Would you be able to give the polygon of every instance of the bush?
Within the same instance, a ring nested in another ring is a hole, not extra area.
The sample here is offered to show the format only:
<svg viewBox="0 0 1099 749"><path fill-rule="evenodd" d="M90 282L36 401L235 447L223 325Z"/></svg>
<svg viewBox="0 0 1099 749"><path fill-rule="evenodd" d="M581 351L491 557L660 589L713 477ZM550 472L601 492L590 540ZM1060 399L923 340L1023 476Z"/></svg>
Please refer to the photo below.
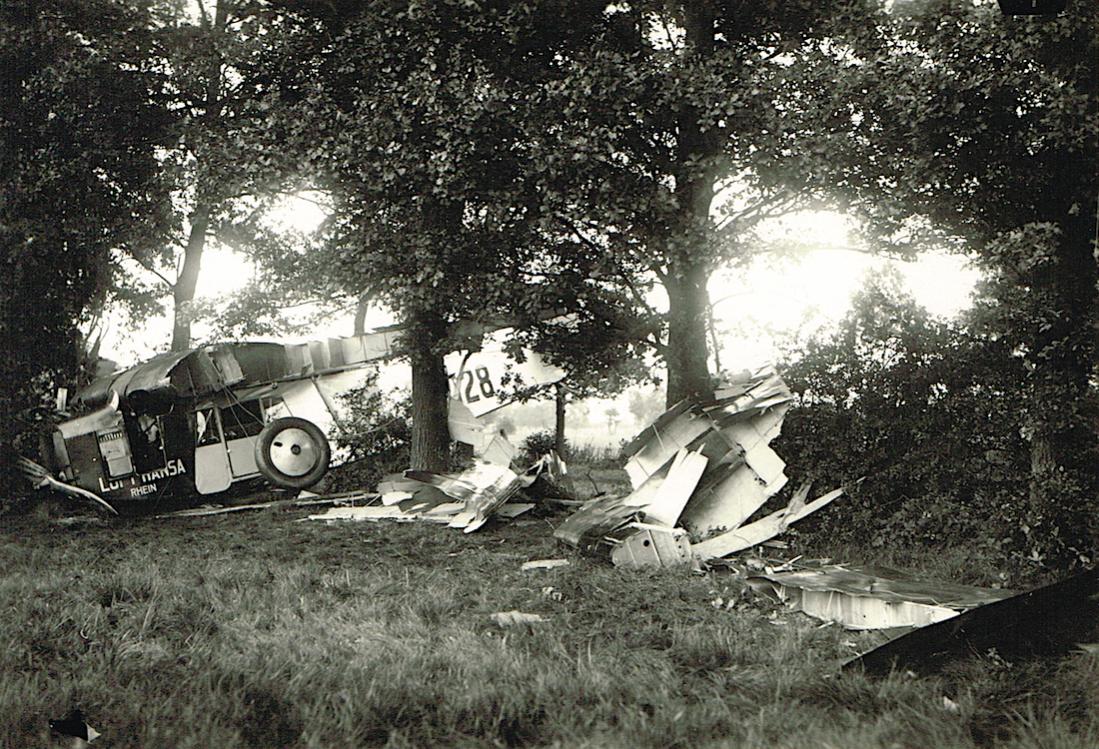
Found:
<svg viewBox="0 0 1099 749"><path fill-rule="evenodd" d="M617 469L622 468L623 464L621 453L621 447L601 446L586 444L570 448L569 458L571 463L599 469Z"/></svg>
<svg viewBox="0 0 1099 749"><path fill-rule="evenodd" d="M1029 455L1020 434L1021 415L1016 397L1025 374L1018 360L1001 344L929 316L927 312L895 291L872 285L858 296L853 310L834 334L810 342L800 357L784 366L785 379L798 396L775 447L795 473L814 479L822 490L845 484L850 494L801 527L809 541L937 548L968 544L1001 559L1024 553Z"/></svg>
<svg viewBox="0 0 1099 749"><path fill-rule="evenodd" d="M410 463L411 427L411 403L408 397L390 401L376 388L377 374L375 370L363 387L340 395L347 408L347 416L340 425L333 441L336 448L348 450L349 455L347 463L332 471L329 486L330 491L341 491L372 488L385 474L404 471Z"/></svg>
<svg viewBox="0 0 1099 749"><path fill-rule="evenodd" d="M518 462L522 465L528 465L549 452L555 450L555 434L553 430L543 430L529 435L521 442ZM568 461L573 450L566 439L564 447L565 455L559 456Z"/></svg>

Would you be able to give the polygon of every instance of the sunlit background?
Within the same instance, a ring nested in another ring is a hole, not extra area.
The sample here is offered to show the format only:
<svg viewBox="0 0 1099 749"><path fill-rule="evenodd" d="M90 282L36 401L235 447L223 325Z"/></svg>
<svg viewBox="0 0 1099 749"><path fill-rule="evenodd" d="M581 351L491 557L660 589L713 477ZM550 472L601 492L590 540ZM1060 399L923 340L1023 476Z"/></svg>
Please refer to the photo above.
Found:
<svg viewBox="0 0 1099 749"><path fill-rule="evenodd" d="M951 317L968 307L979 274L963 256L926 252L916 260L904 261L868 254L853 244L851 228L843 215L826 212L804 212L773 220L766 228L767 237L806 247L797 253L772 256L765 253L745 265L719 270L710 280L709 289L719 347L717 354L721 369L728 371L756 367L776 360L784 346L832 330L850 309L853 296L869 278L885 273L896 274L916 301L936 316ZM570 407L567 436L574 444L615 445L643 428L663 400L658 388L640 388L611 399L592 399ZM170 310L134 329L111 317L102 342L102 354L125 367L169 348L172 326ZM198 297L208 299L232 295L251 279L256 270L248 258L212 241L204 254ZM553 428L554 414L552 401L510 406L497 414L495 419L515 442L532 432ZM326 217L323 208L312 199L287 197L270 216L271 227L312 233ZM306 334L278 339L289 342L348 335L353 333L353 310L333 316ZM383 365L379 384L388 391L399 391L408 381L408 366L396 363ZM396 322L388 311L374 306L367 318L367 328ZM193 328L196 342L209 339L210 327L198 321ZM659 308L664 301L655 293L652 302Z"/></svg>

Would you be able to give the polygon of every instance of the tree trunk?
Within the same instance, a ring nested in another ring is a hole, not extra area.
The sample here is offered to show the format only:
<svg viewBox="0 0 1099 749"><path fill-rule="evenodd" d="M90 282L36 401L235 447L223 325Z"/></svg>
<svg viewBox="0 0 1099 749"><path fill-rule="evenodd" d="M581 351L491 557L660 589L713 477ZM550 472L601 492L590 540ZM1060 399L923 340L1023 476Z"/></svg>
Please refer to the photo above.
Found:
<svg viewBox="0 0 1099 749"><path fill-rule="evenodd" d="M669 299L668 338L666 360L668 375L665 406L669 407L686 398L701 400L712 398L713 388L708 365L708 358L706 315L708 306L708 298L706 289L707 271L697 266L692 266L682 270L674 269L665 283Z"/></svg>
<svg viewBox="0 0 1099 749"><path fill-rule="evenodd" d="M175 352L189 348L191 344L191 322L189 305L194 299L201 268L201 263L209 222L210 207L205 204L199 204L191 216L191 227L180 273L173 290L174 316L173 336L171 347Z"/></svg>
<svg viewBox="0 0 1099 749"><path fill-rule="evenodd" d="M1040 281L1040 288L1054 295L1057 312L1054 322L1034 343L1028 409L1031 467L1029 492L1031 529L1040 535L1034 540L1056 555L1061 544L1084 552L1093 542L1091 530L1095 523L1099 474L1090 377L1095 361L1096 284L1099 277L1091 236L1096 214L1084 211L1084 215L1061 223L1063 232L1058 261Z"/></svg>
<svg viewBox="0 0 1099 749"><path fill-rule="evenodd" d="M675 194L681 213L680 225L674 229L677 235L669 237L667 273L663 281L669 300L668 334L665 359L668 371L666 405L670 407L684 398L703 399L712 398L713 390L709 370L707 336L709 257L709 244L712 225L710 214L716 177L714 160L721 154L721 143L700 127L698 109L685 101L680 119L676 150L677 168ZM704 3L688 3L683 6L688 56L705 57L712 55L714 48L714 19L712 7Z"/></svg>
<svg viewBox="0 0 1099 749"><path fill-rule="evenodd" d="M353 334L357 336L365 334L365 322L371 299L371 295L367 293L363 293L359 298L356 305L356 309L353 326Z"/></svg>
<svg viewBox="0 0 1099 749"><path fill-rule="evenodd" d="M411 468L441 472L449 469L450 438L447 421L448 411L448 380L442 356L436 346L445 337L446 329L445 322L436 315L424 313L418 315L405 337L410 343L410 360L412 372L412 397Z"/></svg>
<svg viewBox="0 0 1099 749"><path fill-rule="evenodd" d="M206 181L201 179L196 186L197 201L191 217L191 227L179 276L173 290L174 320L172 350L179 351L189 348L191 344L191 312L188 308L195 298L212 206L205 193ZM206 29L210 35L210 45L213 52L205 73L205 86L202 121L209 125L222 116L223 106L221 95L222 58L218 50L219 36L224 33L228 20L228 9L226 0L219 0L216 6L213 27ZM201 175L203 156L196 151L196 158L200 163L197 172Z"/></svg>
<svg viewBox="0 0 1099 749"><path fill-rule="evenodd" d="M566 391L564 386L559 382L555 384L555 420L554 449L558 456L563 459L567 458L567 447L565 431L566 423Z"/></svg>

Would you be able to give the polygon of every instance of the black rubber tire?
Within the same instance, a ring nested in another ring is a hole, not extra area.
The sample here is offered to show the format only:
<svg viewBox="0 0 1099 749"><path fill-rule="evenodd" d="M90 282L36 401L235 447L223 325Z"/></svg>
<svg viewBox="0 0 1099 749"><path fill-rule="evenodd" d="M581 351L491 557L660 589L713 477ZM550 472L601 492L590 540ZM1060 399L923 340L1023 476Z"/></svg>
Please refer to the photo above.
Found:
<svg viewBox="0 0 1099 749"><path fill-rule="evenodd" d="M328 441L323 432L313 422L297 417L284 417L276 419L264 426L255 444L255 460L260 473L273 485L288 489L304 489L314 485L324 476L328 469L331 457L331 449ZM273 461L271 450L279 436L291 429L300 430L306 434L316 450L317 456L312 466L305 472L298 475L289 474L280 469Z"/></svg>

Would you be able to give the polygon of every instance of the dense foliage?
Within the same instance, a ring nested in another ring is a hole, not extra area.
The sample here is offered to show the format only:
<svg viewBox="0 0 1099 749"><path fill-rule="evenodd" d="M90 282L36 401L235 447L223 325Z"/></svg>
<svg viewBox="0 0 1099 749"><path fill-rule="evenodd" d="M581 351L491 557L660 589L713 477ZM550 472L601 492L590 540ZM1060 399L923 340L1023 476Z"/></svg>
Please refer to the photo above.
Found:
<svg viewBox="0 0 1099 749"><path fill-rule="evenodd" d="M949 548L964 545L999 561L1048 563L1044 548L1033 539L1027 507L1029 456L1024 434L1025 413L1021 403L1027 376L1024 363L1004 341L977 334L972 320L946 321L933 317L887 281L871 283L858 295L853 309L836 332L815 339L785 368L785 376L799 397L776 447L797 474L814 479L821 490L842 484L850 488L850 495L805 525L806 533L831 545L841 542L898 548Z"/></svg>
<svg viewBox="0 0 1099 749"><path fill-rule="evenodd" d="M143 255L153 250L170 229L171 211L155 152L170 140L173 117L164 104L163 81L148 55L152 44L148 4L114 0L51 3L47 14L37 2L14 0L0 4L0 146L0 232L0 338L5 348L0 360L0 444L8 444L24 426L15 416L25 408L40 404L64 378L74 376L83 349L77 324L90 318L121 271L115 262L121 252Z"/></svg>
<svg viewBox="0 0 1099 749"><path fill-rule="evenodd" d="M409 467L411 433L410 404L407 398L395 399L378 389L376 369L366 379L362 387L341 395L341 400L345 410L334 439L334 445L340 458L344 460L343 466L333 471L326 489L334 491L362 489L375 486L384 475L405 470Z"/></svg>
<svg viewBox="0 0 1099 749"><path fill-rule="evenodd" d="M980 329L1020 356L1026 375L1015 392L1030 456L1030 476L1026 525L1036 554L1072 563L1093 542L1099 483L1092 376L1095 361L1097 197L1099 186L1099 5L1079 2L1058 17L1007 17L992 3L918 0L896 5L889 25L855 36L852 50L831 50L843 70L818 88L831 103L831 121L846 123L833 137L844 145L842 159L821 159L816 167L822 176L861 210L880 244L911 249L937 243L961 245L980 256L991 281L979 321Z"/></svg>

